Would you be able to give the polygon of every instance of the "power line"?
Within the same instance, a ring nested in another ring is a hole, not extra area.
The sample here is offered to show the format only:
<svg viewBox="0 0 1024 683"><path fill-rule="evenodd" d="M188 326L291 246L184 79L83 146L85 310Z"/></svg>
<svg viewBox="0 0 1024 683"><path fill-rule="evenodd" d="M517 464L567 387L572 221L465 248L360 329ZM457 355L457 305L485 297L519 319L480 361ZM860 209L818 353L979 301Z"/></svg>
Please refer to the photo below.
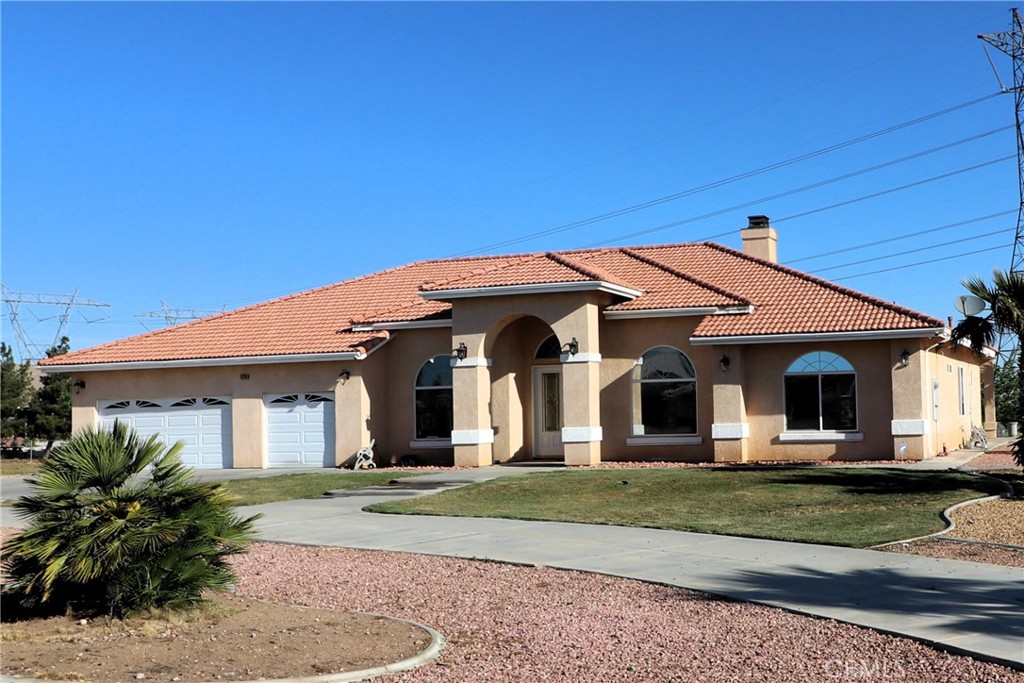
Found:
<svg viewBox="0 0 1024 683"><path fill-rule="evenodd" d="M1001 92L996 92L935 112L870 133L755 169L699 186L606 213L503 241L490 244L479 248L458 253L454 256L467 256L556 234L631 213L744 180L883 136L978 104L998 96Z"/></svg>
<svg viewBox="0 0 1024 683"><path fill-rule="evenodd" d="M811 260L862 249L883 244L941 231L1016 213L1015 209L987 215L910 233L905 233L898 236L843 248L835 250L788 260L787 265L804 261Z"/></svg>
<svg viewBox="0 0 1024 683"><path fill-rule="evenodd" d="M883 273L939 262L961 258L968 256L1004 249L1013 245L1004 244L998 246L955 255L907 264L885 269L841 277L831 280L836 282Z"/></svg>
<svg viewBox="0 0 1024 683"><path fill-rule="evenodd" d="M696 222L791 195L819 187L838 179L832 179L792 190L752 200L704 214L615 237L586 245L587 248L601 246ZM776 223L809 215L908 189L979 169L997 163L1005 161L1015 157L1010 155L935 176L901 186L878 192L775 220ZM732 230L703 238L697 241L705 241L733 234ZM844 178L850 174L845 174L840 178Z"/></svg>
<svg viewBox="0 0 1024 683"><path fill-rule="evenodd" d="M1015 231L1015 228L1004 228L995 231L973 236L903 251L895 254L890 254L841 264L819 269L814 271L815 274L861 264L889 259L930 250L942 247L971 241L990 236L1003 234L1008 232Z"/></svg>

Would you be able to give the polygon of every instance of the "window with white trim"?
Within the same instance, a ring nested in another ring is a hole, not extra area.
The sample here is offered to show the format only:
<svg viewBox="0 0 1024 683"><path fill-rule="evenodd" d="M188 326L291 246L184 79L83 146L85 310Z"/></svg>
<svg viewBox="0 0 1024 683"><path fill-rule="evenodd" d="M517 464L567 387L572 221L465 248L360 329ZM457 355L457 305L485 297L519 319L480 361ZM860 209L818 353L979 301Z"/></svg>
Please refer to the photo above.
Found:
<svg viewBox="0 0 1024 683"><path fill-rule="evenodd" d="M965 386L964 367L960 366L958 369L958 397L959 415L962 416L966 415L966 395Z"/></svg>
<svg viewBox="0 0 1024 683"><path fill-rule="evenodd" d="M452 361L450 354L441 354L424 363L417 376L414 393L415 399L415 439L450 439L453 425Z"/></svg>
<svg viewBox="0 0 1024 683"><path fill-rule="evenodd" d="M842 357L830 352L813 352L801 356L789 366L784 377L785 429L791 431L857 431L856 374L851 364Z"/></svg>
<svg viewBox="0 0 1024 683"><path fill-rule="evenodd" d="M657 346L644 353L635 364L632 377L632 402L633 424L632 431L635 436L658 435L695 435L697 431L697 381L693 365L686 355L677 349L667 346Z"/></svg>

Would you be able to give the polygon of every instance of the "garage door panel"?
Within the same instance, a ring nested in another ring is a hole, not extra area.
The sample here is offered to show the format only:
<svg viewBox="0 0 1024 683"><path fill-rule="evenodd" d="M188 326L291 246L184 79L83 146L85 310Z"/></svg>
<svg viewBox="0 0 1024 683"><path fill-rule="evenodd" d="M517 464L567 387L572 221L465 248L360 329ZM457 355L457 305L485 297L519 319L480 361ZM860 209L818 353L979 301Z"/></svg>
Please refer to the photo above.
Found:
<svg viewBox="0 0 1024 683"><path fill-rule="evenodd" d="M134 399L99 405L99 425L104 428L111 428L116 420L133 428L143 439L157 434L161 443L168 447L180 441L184 444L180 456L183 464L192 467L232 467L231 410L229 399Z"/></svg>
<svg viewBox="0 0 1024 683"><path fill-rule="evenodd" d="M291 394L283 396L265 396L267 458L269 467L296 466L321 467L334 465L334 406L332 394Z"/></svg>

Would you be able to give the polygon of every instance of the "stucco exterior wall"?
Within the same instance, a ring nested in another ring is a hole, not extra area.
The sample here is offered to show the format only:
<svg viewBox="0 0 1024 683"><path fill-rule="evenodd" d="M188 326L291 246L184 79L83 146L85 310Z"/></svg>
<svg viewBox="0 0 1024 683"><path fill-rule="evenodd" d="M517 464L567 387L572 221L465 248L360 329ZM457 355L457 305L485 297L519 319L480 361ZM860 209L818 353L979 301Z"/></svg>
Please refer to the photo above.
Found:
<svg viewBox="0 0 1024 683"><path fill-rule="evenodd" d="M954 349L947 343L929 352L926 384L928 399L926 414L929 418L929 455L941 454L944 448L951 451L963 447L970 439L972 425L983 427L981 385L981 367L977 358L967 349L962 347ZM961 371L963 375L963 405L961 411L960 388ZM938 411L934 410L937 396Z"/></svg>

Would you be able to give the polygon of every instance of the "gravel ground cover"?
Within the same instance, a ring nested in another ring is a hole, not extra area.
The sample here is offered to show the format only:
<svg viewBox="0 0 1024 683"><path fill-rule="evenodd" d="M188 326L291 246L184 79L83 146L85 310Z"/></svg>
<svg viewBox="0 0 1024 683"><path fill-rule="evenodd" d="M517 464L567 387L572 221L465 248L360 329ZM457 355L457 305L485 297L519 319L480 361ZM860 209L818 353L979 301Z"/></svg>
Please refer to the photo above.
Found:
<svg viewBox="0 0 1024 683"><path fill-rule="evenodd" d="M239 590L249 595L319 607L362 610L393 615L428 624L443 633L450 644L435 664L388 679L403 682L504 682L539 681L574 683L635 681L732 683L736 681L776 682L891 679L921 682L1024 682L1024 672L945 653L907 639L883 635L864 628L788 613L783 610L723 600L697 592L584 573L396 553L258 543L249 554L234 559L240 578Z"/></svg>
<svg viewBox="0 0 1024 683"><path fill-rule="evenodd" d="M963 468L970 470L1001 469L1011 470L1013 469L1020 470L1019 466L1013 458L1010 451L1010 445L1006 445L998 449L980 454L968 462Z"/></svg>

